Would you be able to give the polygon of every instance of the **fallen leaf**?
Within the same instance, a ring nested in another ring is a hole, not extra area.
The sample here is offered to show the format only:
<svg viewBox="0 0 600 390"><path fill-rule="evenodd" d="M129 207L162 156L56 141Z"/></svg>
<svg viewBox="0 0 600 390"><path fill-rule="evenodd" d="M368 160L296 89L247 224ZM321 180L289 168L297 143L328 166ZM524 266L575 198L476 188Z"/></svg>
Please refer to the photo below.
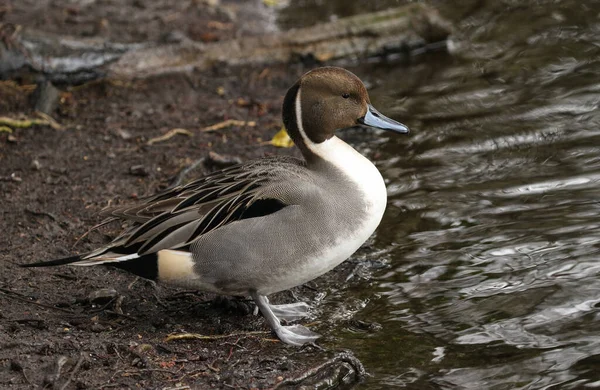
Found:
<svg viewBox="0 0 600 390"><path fill-rule="evenodd" d="M274 146L284 148L289 148L293 147L294 143L292 139L289 136L285 128L286 127L282 127L280 131L278 131L272 139L268 143Z"/></svg>

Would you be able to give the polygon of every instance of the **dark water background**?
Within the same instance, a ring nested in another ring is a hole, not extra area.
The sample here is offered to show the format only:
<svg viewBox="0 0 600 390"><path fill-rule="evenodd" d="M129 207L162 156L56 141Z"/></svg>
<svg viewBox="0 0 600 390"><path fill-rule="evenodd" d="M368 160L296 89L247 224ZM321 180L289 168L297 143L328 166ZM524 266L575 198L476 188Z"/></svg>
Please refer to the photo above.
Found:
<svg viewBox="0 0 600 390"><path fill-rule="evenodd" d="M366 264L378 265L358 287L329 291L321 308L335 321L351 314L357 319L382 325L365 329L345 325L332 329L337 343L355 351L373 376L361 387L366 389L409 388L519 389L600 388L600 3L588 1L497 1L433 2L442 15L454 22L457 29L450 42L451 53L423 53L407 61L361 66L354 69L369 85L372 101L381 111L409 125L413 131L409 137L380 138L365 134L354 144L376 161L388 184L389 206L371 251L361 254ZM279 11L279 23L284 26L310 24L330 17L382 9L398 2L298 1Z"/></svg>

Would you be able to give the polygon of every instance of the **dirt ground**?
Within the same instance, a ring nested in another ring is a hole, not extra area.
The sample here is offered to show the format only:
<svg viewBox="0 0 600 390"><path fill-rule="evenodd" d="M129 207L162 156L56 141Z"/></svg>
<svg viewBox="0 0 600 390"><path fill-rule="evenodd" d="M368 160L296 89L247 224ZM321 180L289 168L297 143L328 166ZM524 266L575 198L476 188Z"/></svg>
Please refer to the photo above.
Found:
<svg viewBox="0 0 600 390"><path fill-rule="evenodd" d="M119 225L84 234L102 219L97 213L108 204L131 202L169 186L198 159L206 159L186 177L197 176L218 168L220 162L207 157L214 151L226 160L246 160L267 155L297 153L294 149L280 149L264 144L281 128L280 107L285 91L307 68L300 64L256 69L215 69L209 72L178 75L128 82L101 80L77 86L61 85L58 107L50 115L63 127L33 126L0 132L0 334L0 388L51 388L62 389L149 388L172 389L199 388L291 388L324 381L326 377L341 378L359 364L350 357L341 357L326 370L310 371L341 351L314 347L293 348L276 341L261 316L251 315L249 306L235 301L215 300L213 295L155 285L118 270L100 267L83 268L69 267L24 270L17 265L84 252L110 240L118 231ZM0 2L0 22L20 23L53 32L84 36L101 35L119 41L159 40L162 35L178 30L197 40L229 39L241 30L234 14L213 7L211 1L169 2L136 0L117 2L30 1ZM35 85L30 77L0 81L0 115L13 118L34 117ZM353 266L350 262L316 281L273 297L274 302L315 299L319 290L345 279ZM230 336L205 340L165 341L166 335L183 332ZM229 119L257 122L255 126L235 126L208 133L199 129ZM175 128L187 129L192 135L179 134L167 140L148 145L148 141ZM327 333L327 318L317 318L315 329L326 336L321 344L336 344Z"/></svg>

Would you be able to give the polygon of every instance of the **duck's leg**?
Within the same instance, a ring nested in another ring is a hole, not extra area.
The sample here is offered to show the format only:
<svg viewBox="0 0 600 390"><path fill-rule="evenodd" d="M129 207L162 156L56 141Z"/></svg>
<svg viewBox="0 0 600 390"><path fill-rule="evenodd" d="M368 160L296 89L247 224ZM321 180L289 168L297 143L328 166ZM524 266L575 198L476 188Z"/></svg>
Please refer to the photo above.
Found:
<svg viewBox="0 0 600 390"><path fill-rule="evenodd" d="M280 340L288 344L298 346L306 343L313 342L320 337L320 335L301 325L284 326L282 325L269 304L266 297L255 292L254 291L251 295L256 304L272 329L276 333Z"/></svg>

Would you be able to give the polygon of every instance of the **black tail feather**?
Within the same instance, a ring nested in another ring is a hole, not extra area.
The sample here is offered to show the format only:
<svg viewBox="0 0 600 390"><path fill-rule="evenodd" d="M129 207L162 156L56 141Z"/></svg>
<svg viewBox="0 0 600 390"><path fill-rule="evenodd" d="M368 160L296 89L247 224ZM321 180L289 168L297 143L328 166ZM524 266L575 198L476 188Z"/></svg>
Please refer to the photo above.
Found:
<svg viewBox="0 0 600 390"><path fill-rule="evenodd" d="M82 259L80 255L73 256L57 259L52 260L26 264L21 264L20 266L25 268L30 267L44 267L64 265L74 263Z"/></svg>
<svg viewBox="0 0 600 390"><path fill-rule="evenodd" d="M111 262L104 265L111 266L117 268L122 269L131 273L147 279L154 280L158 280L158 255L155 253L151 253L135 259L119 262Z"/></svg>
<svg viewBox="0 0 600 390"><path fill-rule="evenodd" d="M119 268L134 274L151 280L157 280L158 276L158 255L155 253L151 253L138 258L124 261L101 263L101 265ZM69 257L20 265L20 266L25 268L42 267L46 267L64 265L75 263L82 259L82 255L78 255Z"/></svg>

